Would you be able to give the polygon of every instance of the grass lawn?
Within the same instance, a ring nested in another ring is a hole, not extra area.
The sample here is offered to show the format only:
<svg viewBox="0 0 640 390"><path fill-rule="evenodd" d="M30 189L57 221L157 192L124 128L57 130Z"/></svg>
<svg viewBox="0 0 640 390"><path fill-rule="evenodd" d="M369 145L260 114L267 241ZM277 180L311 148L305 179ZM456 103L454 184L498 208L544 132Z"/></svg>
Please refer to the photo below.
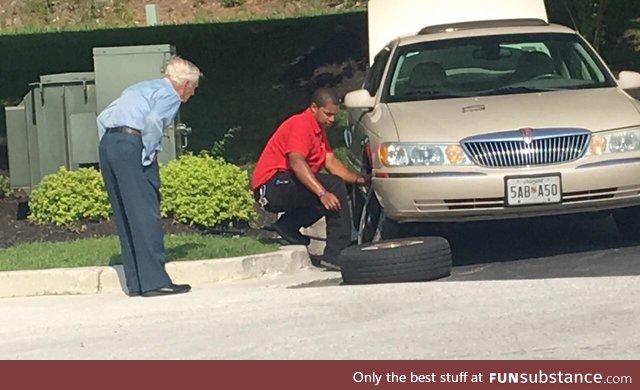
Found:
<svg viewBox="0 0 640 390"><path fill-rule="evenodd" d="M23 270L93 266L105 266L121 264L120 250L117 235L108 237L56 242L41 242L22 244L0 249L0 271ZM231 237L207 236L192 234L179 234L177 235L165 235L165 245L167 261L177 261L221 258L263 253L277 250L279 246L275 240L260 240L249 237Z"/></svg>

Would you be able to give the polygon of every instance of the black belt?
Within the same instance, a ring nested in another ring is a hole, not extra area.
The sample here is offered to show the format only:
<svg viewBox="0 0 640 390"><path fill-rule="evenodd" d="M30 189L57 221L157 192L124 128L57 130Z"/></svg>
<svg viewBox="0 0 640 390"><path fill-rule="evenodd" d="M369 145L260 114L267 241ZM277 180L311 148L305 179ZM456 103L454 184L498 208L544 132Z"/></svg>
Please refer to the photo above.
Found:
<svg viewBox="0 0 640 390"><path fill-rule="evenodd" d="M122 126L118 127L110 128L106 129L106 133L124 133L139 136L143 135L142 134L140 130L135 129L124 126Z"/></svg>

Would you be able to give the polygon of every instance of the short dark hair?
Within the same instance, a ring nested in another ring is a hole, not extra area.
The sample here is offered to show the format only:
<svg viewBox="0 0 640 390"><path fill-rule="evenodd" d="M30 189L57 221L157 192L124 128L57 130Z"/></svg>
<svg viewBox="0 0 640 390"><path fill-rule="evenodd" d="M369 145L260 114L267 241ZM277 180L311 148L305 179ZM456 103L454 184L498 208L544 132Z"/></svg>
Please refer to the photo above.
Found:
<svg viewBox="0 0 640 390"><path fill-rule="evenodd" d="M319 107L323 107L329 104L339 105L339 100L335 92L328 88L318 88L313 94L311 98L311 103L313 103Z"/></svg>

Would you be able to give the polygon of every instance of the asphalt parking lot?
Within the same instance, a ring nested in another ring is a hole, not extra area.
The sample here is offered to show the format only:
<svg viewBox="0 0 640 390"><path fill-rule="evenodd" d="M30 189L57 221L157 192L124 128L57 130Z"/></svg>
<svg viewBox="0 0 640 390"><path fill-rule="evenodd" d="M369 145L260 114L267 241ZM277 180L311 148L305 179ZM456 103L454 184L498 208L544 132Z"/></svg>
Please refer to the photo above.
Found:
<svg viewBox="0 0 640 390"><path fill-rule="evenodd" d="M416 234L432 234L446 236L452 247L454 267L451 276L439 280L439 282L456 281L507 280L619 276L633 276L640 275L640 241L631 241L620 238L611 216L590 217L581 215L517 220L467 223L458 225L446 224L435 226L432 231L416 230ZM340 277L309 284L309 286L328 285L338 285L342 283Z"/></svg>

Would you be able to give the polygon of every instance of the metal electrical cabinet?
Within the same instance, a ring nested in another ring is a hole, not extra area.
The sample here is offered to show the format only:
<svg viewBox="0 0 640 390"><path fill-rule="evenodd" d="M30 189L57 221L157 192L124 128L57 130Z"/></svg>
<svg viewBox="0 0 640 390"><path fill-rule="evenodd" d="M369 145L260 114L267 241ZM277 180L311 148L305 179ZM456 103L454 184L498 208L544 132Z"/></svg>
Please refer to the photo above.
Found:
<svg viewBox="0 0 640 390"><path fill-rule="evenodd" d="M105 107L118 97L126 87L139 81L163 77L168 61L175 52L175 48L169 44L155 45L93 48L94 72L68 73L41 76L39 82L30 84L31 89L18 106L5 108L7 129L10 177L11 188L29 191L46 175L53 173L63 166L69 169L98 164L98 134L96 117ZM166 163L180 155L186 146L186 137L191 130L176 119L171 127L165 129L162 141L163 151L158 154L158 161Z"/></svg>
<svg viewBox="0 0 640 390"><path fill-rule="evenodd" d="M10 182L11 188L30 190L32 185L30 157L29 136L35 137L34 126L27 118L26 100L30 100L31 91L18 106L9 107L5 107L7 136L8 161L10 169Z"/></svg>
<svg viewBox="0 0 640 390"><path fill-rule="evenodd" d="M6 113L10 179L12 188L24 189L28 192L45 176L55 172L62 166L71 169L97 162L97 137L95 121L96 113L94 74L90 72L69 73L41 76L39 82L30 84L31 89L18 106L6 108Z"/></svg>
<svg viewBox="0 0 640 390"><path fill-rule="evenodd" d="M167 65L172 55L176 54L175 47L167 44L160 45L103 47L93 49L94 71L96 76L97 94L97 113L101 112L105 107L118 97L125 88L138 81L163 77ZM183 150L189 129L184 126L178 124L179 118L175 119L173 125L165 129L162 140L162 150L158 155L158 161L165 163L176 158Z"/></svg>

